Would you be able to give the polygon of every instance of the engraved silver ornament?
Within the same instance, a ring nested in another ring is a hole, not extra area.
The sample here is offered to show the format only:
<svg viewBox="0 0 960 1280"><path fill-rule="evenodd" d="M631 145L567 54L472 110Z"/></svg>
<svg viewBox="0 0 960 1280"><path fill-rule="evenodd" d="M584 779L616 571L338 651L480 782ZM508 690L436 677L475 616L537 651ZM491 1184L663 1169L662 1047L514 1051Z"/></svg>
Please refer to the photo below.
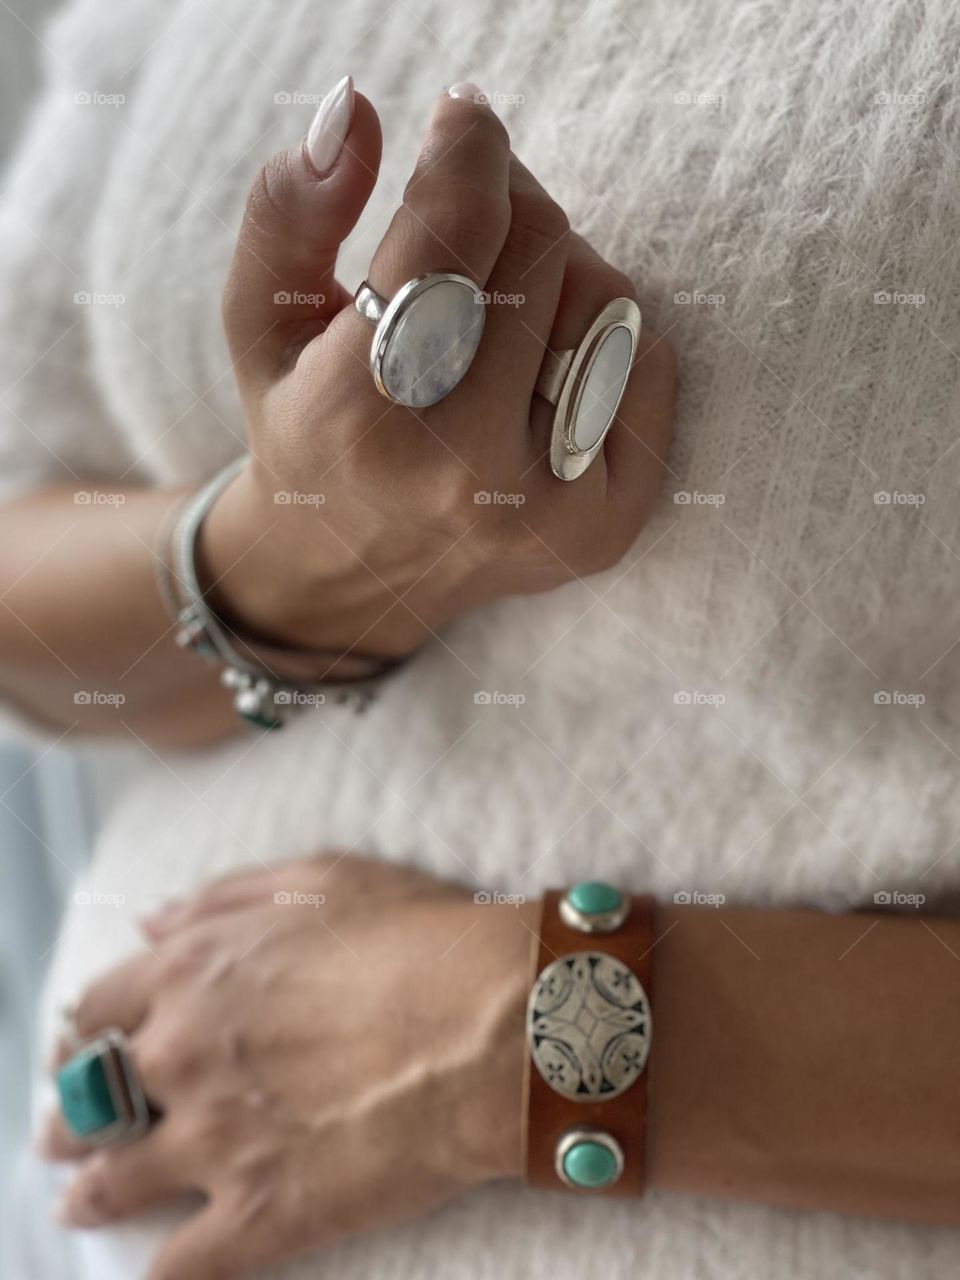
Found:
<svg viewBox="0 0 960 1280"><path fill-rule="evenodd" d="M527 1031L532 1059L541 1075L556 1092L576 1101L595 1102L620 1095L638 1079L644 1069L651 1041L652 1022L647 992L627 965L603 952L585 951L566 955L552 962L540 974L531 991L527 1013Z"/></svg>

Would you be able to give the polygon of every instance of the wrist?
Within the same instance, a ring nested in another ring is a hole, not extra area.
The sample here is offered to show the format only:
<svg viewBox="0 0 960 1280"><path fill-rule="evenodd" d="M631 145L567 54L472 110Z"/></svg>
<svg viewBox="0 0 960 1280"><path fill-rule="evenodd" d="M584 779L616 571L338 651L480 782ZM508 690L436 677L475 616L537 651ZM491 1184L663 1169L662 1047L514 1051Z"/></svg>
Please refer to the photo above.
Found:
<svg viewBox="0 0 960 1280"><path fill-rule="evenodd" d="M277 502L276 491L252 459L215 502L203 524L198 541L199 570L211 606L246 632L275 645L370 655L390 659L407 657L423 642L430 632L333 533L318 507Z"/></svg>
<svg viewBox="0 0 960 1280"><path fill-rule="evenodd" d="M475 1009L478 1049L467 1072L461 1113L463 1122L462 1145L469 1181L479 1182L502 1178L517 1178L523 1175L524 1082L527 1055L525 1014L531 978L532 950L536 935L537 903L472 905L471 912L480 914L480 923L470 930L476 950L475 970L484 976Z"/></svg>

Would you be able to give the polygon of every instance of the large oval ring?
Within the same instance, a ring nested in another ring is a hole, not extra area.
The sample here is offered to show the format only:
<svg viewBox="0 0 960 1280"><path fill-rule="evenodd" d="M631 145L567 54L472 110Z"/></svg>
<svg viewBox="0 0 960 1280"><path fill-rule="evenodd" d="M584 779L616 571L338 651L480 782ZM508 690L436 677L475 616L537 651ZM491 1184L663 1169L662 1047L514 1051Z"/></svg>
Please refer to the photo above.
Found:
<svg viewBox="0 0 960 1280"><path fill-rule="evenodd" d="M569 481L582 475L600 451L607 433L614 422L633 362L641 327L641 313L633 299L622 297L611 301L597 315L577 348L556 353L548 351L542 365L535 389L555 406L551 438L550 463L552 471L558 478Z"/></svg>
<svg viewBox="0 0 960 1280"><path fill-rule="evenodd" d="M62 1116L67 1127L77 1140L98 1146L114 1146L134 1141L146 1133L151 1124L152 1112L128 1049L124 1033L109 1028L96 1038L82 1045L58 1072L56 1080Z"/></svg>
<svg viewBox="0 0 960 1280"><path fill-rule="evenodd" d="M458 385L471 365L482 336L485 317L485 297L475 283L461 274L439 271L410 279L387 301L364 280L354 298L358 313L375 326L369 365L378 391L392 402L413 408L424 408L443 399Z"/></svg>
<svg viewBox="0 0 960 1280"><path fill-rule="evenodd" d="M562 956L545 967L534 984L527 1008L527 1032L533 1064L553 1090L574 1101L597 1102L623 1094L639 1078L645 1066L652 1035L652 1020L648 997L640 981L626 965L606 952L584 951Z"/></svg>

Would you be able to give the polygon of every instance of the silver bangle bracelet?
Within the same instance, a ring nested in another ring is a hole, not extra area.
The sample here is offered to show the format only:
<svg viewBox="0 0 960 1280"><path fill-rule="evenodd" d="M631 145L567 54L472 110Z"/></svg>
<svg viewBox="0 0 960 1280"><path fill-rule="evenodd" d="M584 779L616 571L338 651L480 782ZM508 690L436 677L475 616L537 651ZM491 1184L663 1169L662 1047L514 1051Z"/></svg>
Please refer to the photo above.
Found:
<svg viewBox="0 0 960 1280"><path fill-rule="evenodd" d="M237 645L247 647L244 636L234 635L207 603L197 570L197 540L204 520L216 500L247 463L246 455L227 465L172 513L173 521L167 546L161 546L158 569L160 591L176 625L176 645L221 667L221 682L232 691L234 709L245 722L262 730L282 727L296 712L331 701L350 704L362 711L374 697L372 679L349 681L306 681L288 678L241 652ZM391 669L391 664L384 664L384 671Z"/></svg>

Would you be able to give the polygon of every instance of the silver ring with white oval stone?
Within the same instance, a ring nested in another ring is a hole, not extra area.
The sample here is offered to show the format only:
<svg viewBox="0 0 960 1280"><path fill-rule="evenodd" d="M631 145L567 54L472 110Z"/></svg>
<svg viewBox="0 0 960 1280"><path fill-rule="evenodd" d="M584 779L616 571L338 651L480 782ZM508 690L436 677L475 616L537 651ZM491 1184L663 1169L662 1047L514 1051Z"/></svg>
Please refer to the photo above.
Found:
<svg viewBox="0 0 960 1280"><path fill-rule="evenodd" d="M485 298L476 283L457 273L435 272L410 279L387 301L364 280L355 295L355 310L376 328L371 348L370 366L378 391L392 402L413 408L425 408L440 401L458 385L471 365L482 336L485 317Z"/></svg>
<svg viewBox="0 0 960 1280"><path fill-rule="evenodd" d="M606 435L614 421L632 365L641 328L641 312L633 300L622 296L611 301L597 315L577 348L556 353L547 351L534 389L555 406L551 440L550 463L553 473L562 480L574 480L583 474L600 451Z"/></svg>

